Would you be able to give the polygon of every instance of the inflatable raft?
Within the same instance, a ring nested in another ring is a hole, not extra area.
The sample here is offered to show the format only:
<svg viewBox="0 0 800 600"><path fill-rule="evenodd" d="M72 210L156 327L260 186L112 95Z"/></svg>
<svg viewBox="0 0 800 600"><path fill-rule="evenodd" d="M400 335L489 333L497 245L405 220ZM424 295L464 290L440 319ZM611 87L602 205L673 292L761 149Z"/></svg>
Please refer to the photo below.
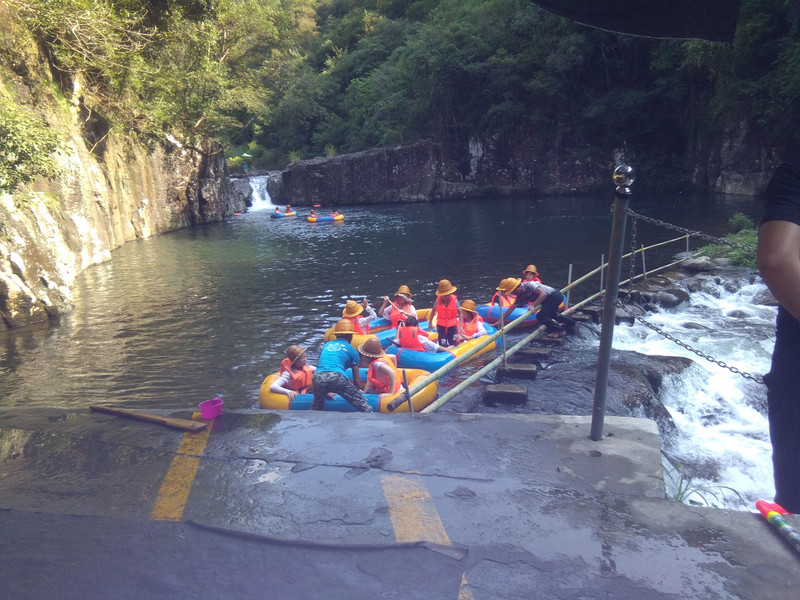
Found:
<svg viewBox="0 0 800 600"><path fill-rule="evenodd" d="M362 344L370 337L376 336L380 339L383 347L387 346L395 336L395 329L391 327L391 323L388 319L382 318L378 318L371 322L369 328L369 334L354 334L351 344L357 348ZM417 309L417 314L420 325L424 329L427 325L427 320L431 310L429 307L422 309ZM334 327L330 327L324 334L324 342L330 341L336 339L333 333ZM386 341L386 337L390 334L384 333L388 331L391 332L391 336Z"/></svg>
<svg viewBox="0 0 800 600"><path fill-rule="evenodd" d="M270 391L270 386L280 375L276 372L266 377L261 385L259 393L259 401L261 408L277 410L310 410L313 394L309 393L299 395L292 401L284 394L277 394ZM376 394L366 393L365 396L373 411L382 413L401 412L409 412L409 405L406 401L394 411L389 411L387 405L400 394L380 396ZM438 382L434 381L412 397L413 411L419 411L428 406L436 399L438 392ZM355 408L341 396L337 395L333 399L327 398L325 404L325 411L355 412ZM401 373L405 371L409 386L413 386L415 382L421 381L430 374L426 371L418 369L400 369ZM367 369L361 369L362 380L366 381L366 375Z"/></svg>
<svg viewBox="0 0 800 600"><path fill-rule="evenodd" d="M454 347L449 348L446 352L424 352L399 347L392 343L384 349L386 353L396 355L399 368L422 369L433 372L471 350L482 342L490 335L498 331L486 323L487 336L465 341ZM491 351L499 345L499 338L493 343L489 344L474 355L473 358Z"/></svg>
<svg viewBox="0 0 800 600"><path fill-rule="evenodd" d="M297 216L297 213L292 211L293 212L289 212L279 213L274 212L271 214L271 218L275 219L279 219L287 217L292 217Z"/></svg>
<svg viewBox="0 0 800 600"><path fill-rule="evenodd" d="M501 312L497 304L484 304L477 307L477 313L483 318L486 323L490 323L494 325L498 325ZM509 323L528 312L527 307L519 307L512 310L511 314L506 318L504 318L504 323ZM538 324L537 313L531 314L516 327L531 327ZM559 313L566 308L566 298L565 296L558 308ZM503 311L507 310L504 306Z"/></svg>
<svg viewBox="0 0 800 600"><path fill-rule="evenodd" d="M310 216L306 219L308 223L343 221L345 216L343 214L339 214L335 216L325 215L327 216L320 216L312 217Z"/></svg>

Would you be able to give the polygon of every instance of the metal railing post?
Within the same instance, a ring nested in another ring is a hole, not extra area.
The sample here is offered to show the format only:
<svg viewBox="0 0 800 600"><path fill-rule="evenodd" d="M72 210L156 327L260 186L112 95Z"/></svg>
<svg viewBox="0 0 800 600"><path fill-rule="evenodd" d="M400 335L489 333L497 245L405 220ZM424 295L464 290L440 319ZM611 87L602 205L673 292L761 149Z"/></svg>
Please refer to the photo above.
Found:
<svg viewBox="0 0 800 600"><path fill-rule="evenodd" d="M623 163L614 170L613 180L616 185L613 222L610 242L608 279L604 296L602 315L601 332L594 395L590 439L597 441L602 439L605 407L615 320L616 304L618 297L627 209L631 192L630 187L634 180L633 168Z"/></svg>

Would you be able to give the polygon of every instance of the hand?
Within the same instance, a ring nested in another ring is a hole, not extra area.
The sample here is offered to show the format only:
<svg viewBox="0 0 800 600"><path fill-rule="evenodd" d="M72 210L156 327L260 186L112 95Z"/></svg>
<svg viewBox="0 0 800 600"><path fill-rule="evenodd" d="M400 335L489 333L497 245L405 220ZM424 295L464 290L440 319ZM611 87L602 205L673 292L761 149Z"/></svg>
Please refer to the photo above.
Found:
<svg viewBox="0 0 800 600"><path fill-rule="evenodd" d="M298 395L299 394L295 391L289 391L287 395L289 397L290 401L293 401Z"/></svg>

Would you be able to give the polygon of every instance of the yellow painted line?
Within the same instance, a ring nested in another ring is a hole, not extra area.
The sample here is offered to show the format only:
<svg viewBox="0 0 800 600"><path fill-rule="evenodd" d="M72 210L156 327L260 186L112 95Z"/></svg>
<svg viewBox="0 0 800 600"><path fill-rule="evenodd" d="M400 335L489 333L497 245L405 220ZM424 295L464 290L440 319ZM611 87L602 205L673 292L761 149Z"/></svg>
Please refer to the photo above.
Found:
<svg viewBox="0 0 800 600"><path fill-rule="evenodd" d="M429 493L419 478L411 478L398 475L386 475L381 478L382 487L388 504L390 518L394 528L397 543L425 541L446 545L451 545L450 541Z"/></svg>
<svg viewBox="0 0 800 600"><path fill-rule="evenodd" d="M389 514L394 530L397 543L425 541L445 545L452 545L430 495L420 478L397 475L385 475L380 479L389 510ZM463 573L459 592L458 600L474 600L465 575Z"/></svg>
<svg viewBox="0 0 800 600"><path fill-rule="evenodd" d="M198 469L201 457L207 444L214 419L209 419L207 429L197 433L185 433L162 483L151 514L152 520L169 521L180 521L182 517L195 475ZM192 416L192 420L201 420L200 413L196 412Z"/></svg>

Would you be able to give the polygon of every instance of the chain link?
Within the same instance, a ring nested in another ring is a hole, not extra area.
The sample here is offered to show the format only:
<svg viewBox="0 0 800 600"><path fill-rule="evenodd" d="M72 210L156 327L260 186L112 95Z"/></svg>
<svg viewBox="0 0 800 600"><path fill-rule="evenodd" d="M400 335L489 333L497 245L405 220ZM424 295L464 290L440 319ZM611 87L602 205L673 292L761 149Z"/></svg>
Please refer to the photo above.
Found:
<svg viewBox="0 0 800 600"><path fill-rule="evenodd" d="M657 219L639 214L627 208L627 214L635 218L640 218L646 222L667 228L678 232L695 236L705 240L722 244L756 253L756 248L730 240L726 238L720 238L674 225Z"/></svg>

